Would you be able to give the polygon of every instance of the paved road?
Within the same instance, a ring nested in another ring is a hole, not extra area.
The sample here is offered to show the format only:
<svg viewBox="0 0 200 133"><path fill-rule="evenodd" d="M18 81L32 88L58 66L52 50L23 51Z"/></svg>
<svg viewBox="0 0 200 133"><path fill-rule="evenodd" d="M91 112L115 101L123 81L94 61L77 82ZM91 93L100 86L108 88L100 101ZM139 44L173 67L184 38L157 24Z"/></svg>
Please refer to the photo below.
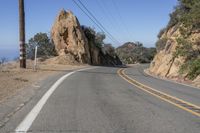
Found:
<svg viewBox="0 0 200 133"><path fill-rule="evenodd" d="M200 117L197 116L145 92L129 83L120 77L117 72L120 68L104 67L100 67L92 69L86 70L74 73L65 79L56 89L49 98L29 128L30 133L200 133ZM135 66L131 68L127 68L125 72L126 74L142 83L169 94L187 101L194 104L199 105L200 103L200 90L153 78L144 74L143 71L144 66ZM38 94L31 102L26 105L23 109L16 113L10 121L0 132L5 133L2 131L13 131L31 110L41 97L42 94Z"/></svg>

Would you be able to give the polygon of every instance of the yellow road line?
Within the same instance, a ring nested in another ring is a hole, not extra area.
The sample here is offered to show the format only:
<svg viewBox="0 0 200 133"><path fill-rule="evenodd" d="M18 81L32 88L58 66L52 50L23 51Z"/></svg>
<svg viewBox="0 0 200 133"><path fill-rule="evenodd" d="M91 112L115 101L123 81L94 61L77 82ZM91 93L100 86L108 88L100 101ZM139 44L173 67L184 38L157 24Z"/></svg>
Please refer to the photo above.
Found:
<svg viewBox="0 0 200 133"><path fill-rule="evenodd" d="M186 111L191 113L192 114L197 116L200 117L200 107L191 103L185 101L175 97L167 94L163 92L159 91L155 89L145 85L135 80L124 73L124 69L122 68L117 71L118 75L131 84L144 91L156 97L161 99L178 107Z"/></svg>

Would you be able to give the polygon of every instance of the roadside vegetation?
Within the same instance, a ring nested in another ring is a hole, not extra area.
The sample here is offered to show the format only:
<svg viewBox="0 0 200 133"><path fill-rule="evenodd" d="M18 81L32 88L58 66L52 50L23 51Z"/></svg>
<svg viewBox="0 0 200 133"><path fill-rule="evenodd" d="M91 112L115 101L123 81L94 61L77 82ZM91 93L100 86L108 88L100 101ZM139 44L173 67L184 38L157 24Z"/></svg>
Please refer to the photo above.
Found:
<svg viewBox="0 0 200 133"><path fill-rule="evenodd" d="M93 29L89 27L85 26L81 26L84 33L88 41L89 45L93 48L95 47L102 50L103 53L115 58L117 57L118 59L118 56L123 63L124 64L143 63L150 63L153 59L153 58L156 53L156 49L154 48L148 48L144 47L142 43L138 42L134 43L132 42L128 42L116 48L111 44L109 43L105 43L104 40L107 36L105 34L101 32L97 32ZM41 32L36 34L31 38L29 39L28 44L26 44L27 59L34 59L35 48L37 45L38 49L37 56L38 57L44 60L51 57L57 56L57 53L55 49L55 46L51 40L47 33L41 33ZM158 49L162 49L163 45L165 40L161 40L158 44L160 48Z"/></svg>
<svg viewBox="0 0 200 133"><path fill-rule="evenodd" d="M89 45L93 45L99 48L103 48L102 47L104 43L105 42L103 42L106 37L106 35L104 33L100 32L96 32L93 28L85 26L81 26L83 31L85 35L88 40Z"/></svg>
<svg viewBox="0 0 200 133"><path fill-rule="evenodd" d="M40 32L35 35L30 39L29 40L27 45L26 43L26 47L27 57L29 59L34 59L35 48L36 46L38 47L37 56L37 57L48 58L52 56L56 56L57 54L55 48L55 46L48 35L46 34L48 33L42 33Z"/></svg>
<svg viewBox="0 0 200 133"><path fill-rule="evenodd" d="M173 57L174 59L180 57L184 58L184 63L180 66L180 70L179 73L187 76L184 76L190 79L195 79L200 73L200 37L196 37L195 39L191 39L191 36L195 34L199 34L200 30L200 1L198 0L179 0L179 4L175 7L174 13L173 11L170 15L170 20L166 28L162 29L158 35L159 40L157 41L156 45L157 51L163 50L166 44L167 40L167 38L163 38L162 35L166 32L173 27L176 29L178 28L180 32L180 36L176 38L177 46L175 52L173 53Z"/></svg>

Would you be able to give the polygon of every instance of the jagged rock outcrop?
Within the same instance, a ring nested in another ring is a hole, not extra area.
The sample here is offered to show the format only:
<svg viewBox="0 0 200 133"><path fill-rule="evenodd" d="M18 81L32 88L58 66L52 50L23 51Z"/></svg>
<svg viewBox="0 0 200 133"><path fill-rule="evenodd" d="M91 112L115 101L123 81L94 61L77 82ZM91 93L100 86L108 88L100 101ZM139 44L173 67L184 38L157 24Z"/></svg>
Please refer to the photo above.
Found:
<svg viewBox="0 0 200 133"><path fill-rule="evenodd" d="M165 31L159 39L159 41L162 40L166 40L161 43L164 43L164 47L160 50L158 50L156 55L151 63L149 71L152 73L153 73L160 76L172 78L184 78L186 75L187 77L187 72L184 74L180 74L180 69L182 65L186 62L186 57L182 56L180 56L176 57L175 54L177 51L177 47L181 44L178 44L177 40L178 38L182 38L182 36L180 32L180 27L177 27L177 25L175 26L170 28L169 30ZM190 40L191 44L190 44L192 49L195 51L195 50L199 49L198 51L200 51L200 44L199 46L198 42L200 38L200 33L193 33L186 39Z"/></svg>
<svg viewBox="0 0 200 133"><path fill-rule="evenodd" d="M177 43L176 40L177 37L180 36L179 30L175 27L173 27L168 31L163 34L160 39L161 40L165 40L167 41L161 43L164 43L162 50L158 51L153 60L151 63L149 71L157 75L169 77L175 77L179 75L179 73L178 73L180 65L184 62L182 58L175 58L174 60L173 54L176 50Z"/></svg>
<svg viewBox="0 0 200 133"><path fill-rule="evenodd" d="M166 28L162 29L158 35L158 40L156 44L157 53L154 59L151 64L149 71L154 74L166 77L173 78L185 81L186 80L193 80L194 82L199 81L200 69L200 16L199 11L200 13L200 5L199 0L189 0L191 1L180 0L174 10L170 15L170 20Z"/></svg>
<svg viewBox="0 0 200 133"><path fill-rule="evenodd" d="M86 38L82 30L81 29L78 19L74 16L72 12L67 12L64 10L62 10L57 17L55 22L52 28L51 33L52 39L54 43L58 54L61 56L66 55L64 56L70 55L68 56L73 56L74 59L71 59L81 63L90 63L90 57L88 43Z"/></svg>
<svg viewBox="0 0 200 133"><path fill-rule="evenodd" d="M69 64L73 64L74 61L77 65L77 63L86 64L84 63L95 65L120 65L122 64L118 57L114 57L106 53L106 54L102 52L102 49L96 46L95 46L94 42L88 42L88 39L85 34L82 27L81 27L79 22L77 18L75 17L71 11L68 11L62 10L57 17L51 31L51 36L57 52L60 58L68 60L70 59Z"/></svg>

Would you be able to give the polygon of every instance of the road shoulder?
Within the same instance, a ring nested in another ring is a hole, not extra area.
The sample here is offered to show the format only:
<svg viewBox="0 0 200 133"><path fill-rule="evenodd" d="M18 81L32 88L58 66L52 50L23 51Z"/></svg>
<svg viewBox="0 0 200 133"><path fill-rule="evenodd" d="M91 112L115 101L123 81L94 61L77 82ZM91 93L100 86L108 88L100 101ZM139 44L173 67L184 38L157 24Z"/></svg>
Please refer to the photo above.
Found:
<svg viewBox="0 0 200 133"><path fill-rule="evenodd" d="M76 67L72 67L60 70L56 69L52 71L50 70L44 70L46 71L36 73L35 79L31 82L18 89L18 90L11 93L1 100L0 105L0 130L8 123L11 118L27 104L32 100L35 99L36 102L40 96L41 95L46 92L55 81L61 76L73 70L81 68L83 68L86 66L74 66Z"/></svg>

